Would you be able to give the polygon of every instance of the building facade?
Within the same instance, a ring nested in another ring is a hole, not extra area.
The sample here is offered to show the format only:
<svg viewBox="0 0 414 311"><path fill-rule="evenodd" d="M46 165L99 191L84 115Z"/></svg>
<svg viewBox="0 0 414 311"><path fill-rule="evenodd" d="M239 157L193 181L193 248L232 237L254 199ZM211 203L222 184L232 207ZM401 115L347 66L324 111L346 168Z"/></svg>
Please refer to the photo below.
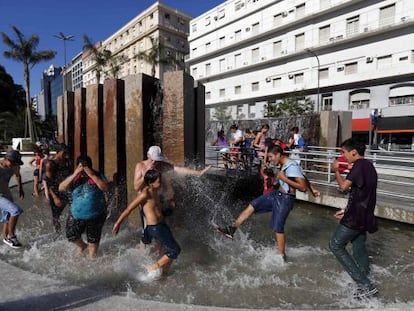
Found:
<svg viewBox="0 0 414 311"><path fill-rule="evenodd" d="M153 42L159 42L164 48L162 58L171 58L175 60L175 64L171 65L166 65L161 62L155 65L155 77L162 78L163 72L171 70L184 69L184 56L188 54L188 43L187 39L189 31L189 23L191 17L177 10L163 4L156 2L104 41L98 43L97 48L110 51L113 57L118 59L119 70L117 71L116 78L122 78L129 75L140 73L151 75L153 65L135 56L142 52L148 51L151 49ZM83 55L83 85L86 86L97 82L96 75L96 65L90 52L86 51ZM105 78L113 77L110 66L106 66L101 74L101 84Z"/></svg>
<svg viewBox="0 0 414 311"><path fill-rule="evenodd" d="M81 52L76 55L76 56L72 58L71 62L68 66L68 67L65 71L65 89L69 91L74 91L78 88L82 87L83 85L83 78L82 57L82 52Z"/></svg>
<svg viewBox="0 0 414 311"><path fill-rule="evenodd" d="M51 115L56 116L57 112L57 98L63 94L63 76L61 75L62 69L61 67L56 67L52 64L48 69L43 72L41 80L41 91L38 97L38 110L39 114L43 119L47 116Z"/></svg>
<svg viewBox="0 0 414 311"><path fill-rule="evenodd" d="M397 122L398 118L406 118L414 116L414 39L414 0L371 0L367 1L349 0L229 0L194 19L190 23L190 54L186 61L188 69L193 77L206 86L206 106L212 117L217 107L226 107L234 120L264 118L268 104L279 101L293 92L300 91L313 100L315 111L330 110L350 110L353 114L353 134L367 137L370 124L377 124L378 141L395 139L402 132L401 139L411 144L414 136L414 124L409 122Z"/></svg>

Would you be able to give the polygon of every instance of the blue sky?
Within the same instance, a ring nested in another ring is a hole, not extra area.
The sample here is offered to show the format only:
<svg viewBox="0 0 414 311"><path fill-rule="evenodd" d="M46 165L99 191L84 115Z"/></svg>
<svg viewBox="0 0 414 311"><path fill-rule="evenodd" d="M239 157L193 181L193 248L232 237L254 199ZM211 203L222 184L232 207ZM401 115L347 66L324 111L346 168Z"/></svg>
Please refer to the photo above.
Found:
<svg viewBox="0 0 414 311"><path fill-rule="evenodd" d="M32 34L38 34L40 38L39 50L51 49L57 51L57 57L51 61L39 63L31 71L31 96L36 95L40 90L40 79L42 72L52 64L59 66L64 64L64 51L63 42L52 35L62 32L66 35L75 35L75 41L71 42L67 41L67 61L82 50L82 36L86 34L95 41L104 40L144 10L153 4L155 0L112 0L108 1L94 0L0 0L0 31L12 36L11 25L15 25L28 37ZM191 16L196 17L224 2L224 0L162 0L160 2L182 11ZM0 63L13 78L16 84L24 85L22 63L3 58L3 51L7 48L0 39Z"/></svg>

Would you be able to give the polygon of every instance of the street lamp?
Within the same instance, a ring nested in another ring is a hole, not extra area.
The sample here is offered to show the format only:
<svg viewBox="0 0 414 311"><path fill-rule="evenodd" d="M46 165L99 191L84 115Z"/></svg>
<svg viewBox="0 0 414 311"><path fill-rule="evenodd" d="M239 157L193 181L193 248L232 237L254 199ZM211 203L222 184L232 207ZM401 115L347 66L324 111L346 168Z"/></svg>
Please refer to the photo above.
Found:
<svg viewBox="0 0 414 311"><path fill-rule="evenodd" d="M317 112L319 112L320 106L320 61L318 56L315 52L308 48L304 50L316 58L318 66L317 67L317 108Z"/></svg>
<svg viewBox="0 0 414 311"><path fill-rule="evenodd" d="M66 35L62 32L61 32L58 34L53 36L63 41L64 45L64 57L63 76L63 91L66 91L65 82L65 71L67 63L66 54L66 41L74 41L74 35Z"/></svg>

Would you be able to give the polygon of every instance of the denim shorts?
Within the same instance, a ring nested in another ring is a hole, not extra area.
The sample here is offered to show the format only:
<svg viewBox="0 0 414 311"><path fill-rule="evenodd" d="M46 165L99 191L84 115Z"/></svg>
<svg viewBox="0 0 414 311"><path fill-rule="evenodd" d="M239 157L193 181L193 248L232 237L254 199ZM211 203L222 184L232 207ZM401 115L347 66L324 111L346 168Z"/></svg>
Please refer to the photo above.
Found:
<svg viewBox="0 0 414 311"><path fill-rule="evenodd" d="M150 240L155 239L159 241L163 247L165 251L165 255L172 259L176 259L181 251L181 248L175 240L169 228L166 224L162 222L156 225L148 225L145 229L145 234L148 240L146 241L152 241Z"/></svg>
<svg viewBox="0 0 414 311"><path fill-rule="evenodd" d="M255 213L259 213L272 212L271 222L270 225L273 231L277 233L284 233L284 226L287 218L291 210L292 210L295 199L294 195L281 192L278 189L268 194L263 195L257 198L251 202Z"/></svg>
<svg viewBox="0 0 414 311"><path fill-rule="evenodd" d="M16 204L10 200L0 195L0 205L1 217L0 222L5 223L7 223L10 216L18 216L22 214L23 210Z"/></svg>

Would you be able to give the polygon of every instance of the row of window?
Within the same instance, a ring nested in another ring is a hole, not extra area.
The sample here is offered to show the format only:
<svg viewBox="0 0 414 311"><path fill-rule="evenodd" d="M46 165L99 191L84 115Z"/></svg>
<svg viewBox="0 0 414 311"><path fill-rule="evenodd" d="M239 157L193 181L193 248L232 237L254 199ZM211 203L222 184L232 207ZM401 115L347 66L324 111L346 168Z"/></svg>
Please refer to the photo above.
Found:
<svg viewBox="0 0 414 311"><path fill-rule="evenodd" d="M360 23L361 15L356 15L337 22L322 26L318 28L318 44L320 45L332 43L345 38L377 29L381 27L395 23L395 3L381 8L373 10L370 12L365 12L364 16L373 15L371 14L377 12L378 16L377 21L371 21L369 25L364 23ZM192 46L191 53L192 58L212 51L218 48L222 48L228 44L232 44L237 43L246 38L257 35L266 29L260 29L260 21L252 24L244 29L239 29L229 34L222 34L217 41L208 42L201 46ZM273 57L279 57L289 53L287 47L292 46L289 42L289 38L281 38L273 43ZM299 51L305 49L305 32L294 35L294 42L293 51ZM273 16L273 28L282 25L278 17L280 14ZM313 29L306 32L313 35Z"/></svg>

